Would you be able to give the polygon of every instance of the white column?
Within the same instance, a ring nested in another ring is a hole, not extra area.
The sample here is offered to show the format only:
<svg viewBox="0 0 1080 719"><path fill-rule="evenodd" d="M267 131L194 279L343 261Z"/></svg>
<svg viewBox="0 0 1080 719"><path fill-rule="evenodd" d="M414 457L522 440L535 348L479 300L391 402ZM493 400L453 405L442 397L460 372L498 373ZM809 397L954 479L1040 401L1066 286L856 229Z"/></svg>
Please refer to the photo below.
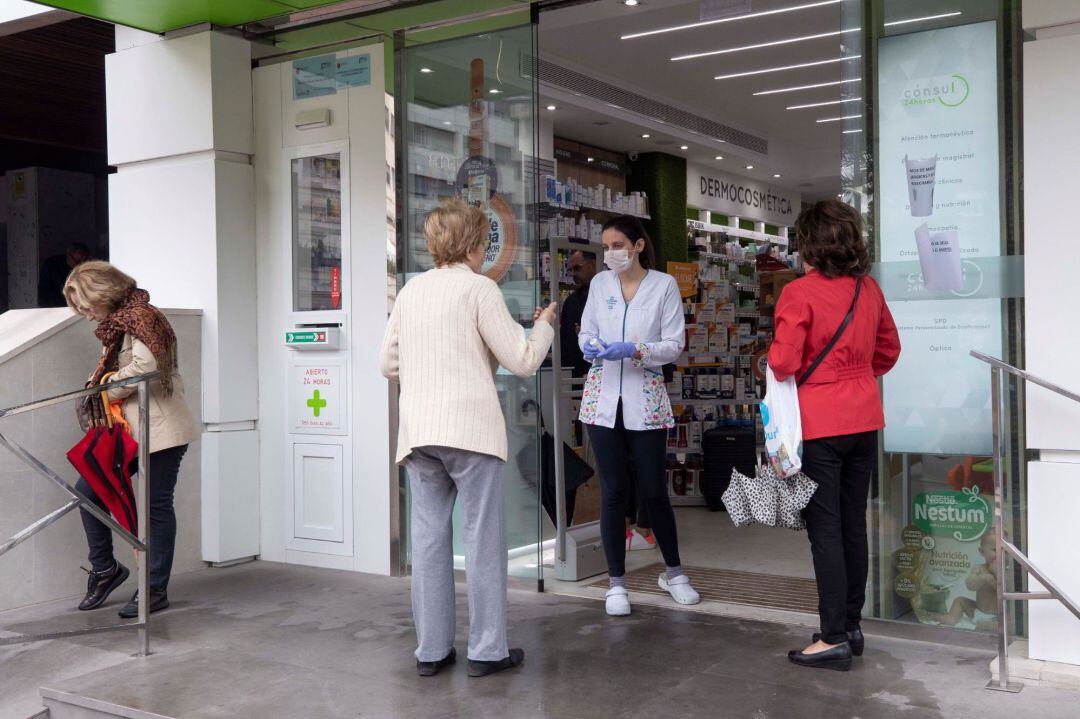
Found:
<svg viewBox="0 0 1080 719"><path fill-rule="evenodd" d="M1074 313L1076 276L1075 243L1061 223L1075 203L1076 182L1072 172L1080 162L1080 99L1076 92L1075 68L1080 61L1080 4L1060 1L1028 0L1024 5L1024 30L1035 31L1036 40L1024 43L1024 148L1026 369L1074 391L1080 391L1075 359L1080 349ZM1033 387L1027 395L1027 447L1040 450L1041 461L1028 463L1028 539L1031 559L1074 600L1080 601L1080 562L1076 562L1076 547L1080 545L1080 525L1075 518L1080 499L1080 405ZM1080 665L1080 622L1055 601L1030 601L1030 654L1032 658Z"/></svg>
<svg viewBox="0 0 1080 719"><path fill-rule="evenodd" d="M252 95L249 42L211 31L168 40L147 33L117 28L117 52L106 58L109 163L119 170L110 177L111 257L115 263L138 280L158 306L197 308L204 311L202 339L202 548L205 561L226 562L259 554L257 384Z"/></svg>

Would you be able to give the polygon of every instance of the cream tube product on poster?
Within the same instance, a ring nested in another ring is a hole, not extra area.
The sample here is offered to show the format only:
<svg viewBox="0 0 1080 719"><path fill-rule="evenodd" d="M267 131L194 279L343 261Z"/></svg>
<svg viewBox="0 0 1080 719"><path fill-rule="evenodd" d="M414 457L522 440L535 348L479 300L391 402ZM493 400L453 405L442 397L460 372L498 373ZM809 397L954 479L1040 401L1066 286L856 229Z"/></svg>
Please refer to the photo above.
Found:
<svg viewBox="0 0 1080 719"><path fill-rule="evenodd" d="M905 155L904 161L906 169L910 208L912 217L927 217L933 214L934 204L934 189L936 182L936 170L937 156L918 160L910 159Z"/></svg>
<svg viewBox="0 0 1080 719"><path fill-rule="evenodd" d="M922 223L915 231L918 252L924 283L927 290L940 291L959 290L963 288L963 281L958 233L954 230L938 233L930 233L926 223Z"/></svg>

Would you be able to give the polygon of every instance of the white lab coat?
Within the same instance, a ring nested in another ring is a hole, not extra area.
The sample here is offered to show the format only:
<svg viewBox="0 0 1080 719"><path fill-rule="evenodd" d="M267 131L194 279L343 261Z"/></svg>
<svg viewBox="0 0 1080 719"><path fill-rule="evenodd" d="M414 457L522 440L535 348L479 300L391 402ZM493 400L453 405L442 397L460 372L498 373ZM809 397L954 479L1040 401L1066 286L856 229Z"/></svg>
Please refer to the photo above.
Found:
<svg viewBox="0 0 1080 719"><path fill-rule="evenodd" d="M583 423L613 428L620 396L623 404L623 425L627 430L640 431L674 427L675 423L661 367L678 359L683 352L685 341L685 324L682 301L677 283L672 276L651 269L643 279L633 300L628 304L624 300L618 275L605 270L592 279L588 298L581 321L579 344L583 351L594 336L607 343L624 341L636 344L641 357L615 361L597 360L587 375L579 417Z"/></svg>

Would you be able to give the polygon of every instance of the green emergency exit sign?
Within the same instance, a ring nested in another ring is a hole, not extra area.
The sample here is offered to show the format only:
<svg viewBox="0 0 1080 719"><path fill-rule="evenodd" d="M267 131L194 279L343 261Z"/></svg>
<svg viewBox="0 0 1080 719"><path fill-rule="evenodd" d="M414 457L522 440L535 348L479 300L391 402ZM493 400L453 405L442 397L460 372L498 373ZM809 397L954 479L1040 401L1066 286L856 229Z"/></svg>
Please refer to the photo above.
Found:
<svg viewBox="0 0 1080 719"><path fill-rule="evenodd" d="M327 333L324 331L290 331L286 333L286 343L291 344L324 344L327 340Z"/></svg>

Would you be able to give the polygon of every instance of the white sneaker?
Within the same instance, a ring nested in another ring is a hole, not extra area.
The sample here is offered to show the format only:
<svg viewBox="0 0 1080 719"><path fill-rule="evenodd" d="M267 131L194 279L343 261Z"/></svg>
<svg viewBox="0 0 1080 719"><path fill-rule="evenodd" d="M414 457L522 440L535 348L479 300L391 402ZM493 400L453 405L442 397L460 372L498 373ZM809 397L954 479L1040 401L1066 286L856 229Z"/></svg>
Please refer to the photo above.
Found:
<svg viewBox="0 0 1080 719"><path fill-rule="evenodd" d="M654 536L651 534L647 537L641 533L636 529L628 529L626 537L626 547L627 551L634 551L654 549L656 545Z"/></svg>
<svg viewBox="0 0 1080 719"><path fill-rule="evenodd" d="M681 575L669 581L666 577L665 573L660 574L658 583L661 588L669 592L673 599L680 604L689 605L693 605L700 602L700 595L694 590L690 584L689 578L685 575Z"/></svg>
<svg viewBox="0 0 1080 719"><path fill-rule="evenodd" d="M605 601L606 613L611 616L627 616L631 614L631 607L628 595L628 590L624 587L613 587L605 594Z"/></svg>

